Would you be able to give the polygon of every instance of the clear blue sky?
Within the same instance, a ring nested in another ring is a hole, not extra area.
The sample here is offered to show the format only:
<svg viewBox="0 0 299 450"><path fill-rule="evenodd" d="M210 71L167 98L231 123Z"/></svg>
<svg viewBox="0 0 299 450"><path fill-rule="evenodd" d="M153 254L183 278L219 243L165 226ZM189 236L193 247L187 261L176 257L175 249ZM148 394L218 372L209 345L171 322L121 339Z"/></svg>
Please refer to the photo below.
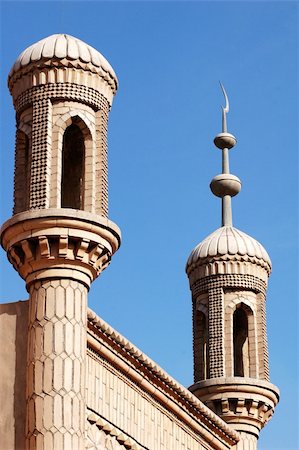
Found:
<svg viewBox="0 0 299 450"><path fill-rule="evenodd" d="M262 242L271 256L273 267L268 293L267 310L271 381L281 389L281 401L272 420L262 432L259 450L298 450L298 318L297 265L298 159L298 7L297 2L241 2L79 2L25 2L1 1L1 216L3 220L11 217L14 143L14 112L6 84L6 78L12 64L22 50L42 38L55 33L69 33L96 47L108 59L119 77L119 89L110 114L109 135L109 177L110 217L122 230L124 243L108 269L92 286L88 304L108 322L155 360L170 374L187 387L192 383L192 353L191 298L184 266L191 249L206 236L220 226L220 201L209 192L210 179L221 171L220 152L213 146L213 137L221 130L220 106L223 102L218 80L224 83L230 98L231 110L228 117L228 128L238 138L238 145L230 153L231 171L243 181L242 191L233 201L234 225ZM3 302L27 298L24 284L10 266L3 251L1 261L1 298Z"/></svg>

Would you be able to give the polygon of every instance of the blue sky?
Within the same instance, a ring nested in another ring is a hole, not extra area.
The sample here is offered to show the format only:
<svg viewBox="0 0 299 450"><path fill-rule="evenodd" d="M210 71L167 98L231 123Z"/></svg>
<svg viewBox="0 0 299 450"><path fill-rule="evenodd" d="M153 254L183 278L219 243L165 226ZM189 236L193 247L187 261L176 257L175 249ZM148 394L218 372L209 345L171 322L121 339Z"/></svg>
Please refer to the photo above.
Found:
<svg viewBox="0 0 299 450"><path fill-rule="evenodd" d="M96 48L108 59L119 77L119 89L110 114L109 133L109 217L121 227L124 241L110 266L93 285L89 297L89 306L163 367L171 375L186 386L192 384L192 352L191 297L184 269L188 255L195 245L221 225L221 202L209 192L209 181L221 171L221 153L213 146L213 138L221 129L221 105L224 101L217 81L223 82L229 95L231 108L228 118L228 130L237 136L238 144L230 153L231 172L243 181L242 191L233 201L233 222L236 227L258 239L269 252L273 265L268 292L267 313L271 379L281 390L281 401L271 421L262 432L259 444L259 450L296 450L299 446L297 431L298 413L298 336L297 332L298 212L298 2L276 1L194 2L72 2L9 2L1 1L1 8L1 206L1 220L11 217L14 149L14 112L6 84L6 78L12 64L23 49L46 36L56 33L66 33L76 36ZM1 302L27 298L23 282L10 266L3 251L1 257Z"/></svg>

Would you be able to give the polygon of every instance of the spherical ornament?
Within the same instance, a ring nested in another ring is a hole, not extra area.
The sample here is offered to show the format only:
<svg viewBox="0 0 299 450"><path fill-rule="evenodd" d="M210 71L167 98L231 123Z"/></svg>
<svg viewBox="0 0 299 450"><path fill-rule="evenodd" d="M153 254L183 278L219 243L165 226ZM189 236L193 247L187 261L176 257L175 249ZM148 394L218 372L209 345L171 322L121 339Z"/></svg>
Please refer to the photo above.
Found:
<svg viewBox="0 0 299 450"><path fill-rule="evenodd" d="M236 195L240 192L241 188L241 182L239 178L231 174L222 174L215 176L212 180L210 184L210 188L214 195L221 198L227 195L232 197Z"/></svg>
<svg viewBox="0 0 299 450"><path fill-rule="evenodd" d="M214 143L218 148L223 150L225 148L230 149L236 145L237 141L235 137L232 134L228 133L219 133L214 139Z"/></svg>

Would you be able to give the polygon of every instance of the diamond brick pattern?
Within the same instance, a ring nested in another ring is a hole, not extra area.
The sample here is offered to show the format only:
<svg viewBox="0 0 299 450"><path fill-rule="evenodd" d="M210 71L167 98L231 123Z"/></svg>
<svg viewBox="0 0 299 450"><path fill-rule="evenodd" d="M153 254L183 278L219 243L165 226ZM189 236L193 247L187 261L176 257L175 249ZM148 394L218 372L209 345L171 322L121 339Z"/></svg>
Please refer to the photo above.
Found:
<svg viewBox="0 0 299 450"><path fill-rule="evenodd" d="M50 175L49 171L51 154L51 132L49 119L51 115L50 111L51 107L51 102L47 98L33 104L33 115L32 132L31 155L30 190L29 209L41 208L45 208L49 206L49 201Z"/></svg>
<svg viewBox="0 0 299 450"><path fill-rule="evenodd" d="M38 101L44 101L47 99L62 98L77 101L88 104L97 109L103 108L104 110L110 109L109 103L105 97L94 89L86 86L73 83L66 82L64 83L53 83L34 87L27 90L18 96L17 100L14 105L17 112L21 111L28 105L33 104Z"/></svg>
<svg viewBox="0 0 299 450"><path fill-rule="evenodd" d="M222 288L214 288L209 290L208 294L209 296L209 315L208 319L209 323L209 378L219 377L224 375L224 343L223 339L224 335L224 323L223 292Z"/></svg>
<svg viewBox="0 0 299 450"><path fill-rule="evenodd" d="M226 275L228 274L218 275L210 276L197 280L192 287L192 293L194 298L201 293L207 292L211 287L236 288L240 288L249 289L255 292L260 292L266 294L266 286L265 282L254 276L246 274L234 274Z"/></svg>

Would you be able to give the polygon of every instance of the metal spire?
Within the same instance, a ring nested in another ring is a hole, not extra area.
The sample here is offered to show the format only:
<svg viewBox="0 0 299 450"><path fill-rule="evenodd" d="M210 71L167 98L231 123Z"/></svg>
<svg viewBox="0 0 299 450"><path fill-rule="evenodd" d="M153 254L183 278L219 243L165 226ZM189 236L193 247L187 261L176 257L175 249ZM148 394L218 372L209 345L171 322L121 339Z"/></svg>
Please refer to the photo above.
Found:
<svg viewBox="0 0 299 450"><path fill-rule="evenodd" d="M227 114L229 111L229 100L223 84L220 81L220 85L225 99L225 106L221 106L222 110L222 132L215 137L214 142L217 147L222 150L222 174L215 176L211 182L210 187L214 195L222 198L222 226L232 226L232 215L231 198L239 193L241 186L241 181L235 175L230 174L229 165L229 156L228 152L236 143L236 138L231 134L227 132Z"/></svg>

